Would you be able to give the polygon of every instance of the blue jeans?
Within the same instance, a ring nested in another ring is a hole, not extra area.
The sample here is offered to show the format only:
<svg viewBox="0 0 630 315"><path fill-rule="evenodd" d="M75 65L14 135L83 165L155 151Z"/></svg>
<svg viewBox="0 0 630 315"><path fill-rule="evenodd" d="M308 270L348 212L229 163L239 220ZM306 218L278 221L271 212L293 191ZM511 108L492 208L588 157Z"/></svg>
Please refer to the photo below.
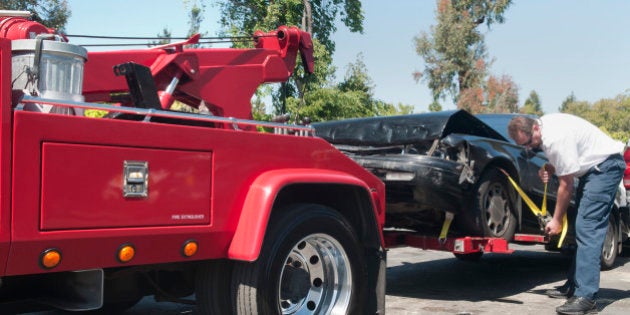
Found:
<svg viewBox="0 0 630 315"><path fill-rule="evenodd" d="M590 170L580 178L576 196L578 204L575 226L577 249L569 271L569 282L575 286L574 296L585 297L593 300L599 289L600 277L600 266L603 244L607 233L608 221L618 187L626 167L625 161L619 153L611 156L606 160Z"/></svg>

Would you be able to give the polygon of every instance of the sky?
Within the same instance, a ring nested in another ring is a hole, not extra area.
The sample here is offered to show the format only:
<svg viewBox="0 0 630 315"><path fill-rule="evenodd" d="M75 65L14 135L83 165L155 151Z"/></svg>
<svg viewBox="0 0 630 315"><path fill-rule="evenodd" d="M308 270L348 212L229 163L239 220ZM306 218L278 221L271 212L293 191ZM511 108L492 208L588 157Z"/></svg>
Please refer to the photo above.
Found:
<svg viewBox="0 0 630 315"><path fill-rule="evenodd" d="M485 36L488 54L493 61L489 69L490 73L499 77L508 74L518 87L520 106L533 90L539 95L544 113L557 112L563 100L573 93L578 100L592 102L630 93L630 37L626 35L630 28L630 1L620 0L589 1L585 0L515 0L506 13L504 23L481 28ZM333 60L337 70L337 82L343 79L349 63L355 62L360 53L374 86L374 97L387 103L413 105L416 112L425 112L432 101L431 92L424 81L416 82L411 73L424 69L423 59L416 53L414 38L435 25L436 0L367 0L362 2L365 17L363 34L349 32L341 22L333 38L337 45ZM134 36L148 37L155 36L165 28L169 29L173 37L184 37L188 29L188 19L184 1L172 0L112 0L104 1L68 0L72 14L66 27L66 33L77 35ZM219 9L210 5L207 9L201 31L213 37L218 30ZM440 100L444 109L455 109L450 99ZM90 43L87 39L71 38L71 43L80 44Z"/></svg>

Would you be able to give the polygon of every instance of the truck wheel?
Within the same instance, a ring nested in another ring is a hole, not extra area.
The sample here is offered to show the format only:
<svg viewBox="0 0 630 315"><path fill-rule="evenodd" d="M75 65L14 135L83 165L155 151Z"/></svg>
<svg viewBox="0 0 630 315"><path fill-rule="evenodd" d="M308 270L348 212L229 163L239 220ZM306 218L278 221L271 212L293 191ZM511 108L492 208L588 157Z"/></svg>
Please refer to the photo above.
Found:
<svg viewBox="0 0 630 315"><path fill-rule="evenodd" d="M614 265L618 252L619 241L618 238L618 234L616 226L616 221L613 215L611 214L608 221L608 228L606 236L602 250L601 261L601 270L607 270L611 269Z"/></svg>
<svg viewBox="0 0 630 315"><path fill-rule="evenodd" d="M299 204L291 207L270 218L269 225L258 260L252 263L237 263L234 268L232 289L236 298L234 314L363 314L361 308L365 301L366 271L361 249L352 227L340 214L324 206L313 204Z"/></svg>
<svg viewBox="0 0 630 315"><path fill-rule="evenodd" d="M493 168L483 173L477 184L474 193L472 207L464 211L461 215L465 225L464 229L470 233L488 237L494 237L506 239L508 241L512 239L516 230L517 222L514 210L514 203L506 177L496 169Z"/></svg>
<svg viewBox="0 0 630 315"><path fill-rule="evenodd" d="M206 262L197 270L196 275L195 292L197 308L200 315L219 314L230 314L232 310L232 300L230 294L231 276L233 265L231 261L224 260Z"/></svg>

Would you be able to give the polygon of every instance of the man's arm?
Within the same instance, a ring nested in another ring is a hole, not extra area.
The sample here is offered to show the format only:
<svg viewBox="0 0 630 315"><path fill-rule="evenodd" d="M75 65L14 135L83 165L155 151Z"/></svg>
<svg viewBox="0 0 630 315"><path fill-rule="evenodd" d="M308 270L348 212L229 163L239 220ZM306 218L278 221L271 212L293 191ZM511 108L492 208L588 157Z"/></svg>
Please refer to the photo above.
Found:
<svg viewBox="0 0 630 315"><path fill-rule="evenodd" d="M571 175L559 176L559 185L557 193L557 198L553 216L552 220L547 224L545 228L545 232L550 235L555 235L559 234L562 230L562 224L565 213L566 214L571 198L573 191L574 177L571 173Z"/></svg>

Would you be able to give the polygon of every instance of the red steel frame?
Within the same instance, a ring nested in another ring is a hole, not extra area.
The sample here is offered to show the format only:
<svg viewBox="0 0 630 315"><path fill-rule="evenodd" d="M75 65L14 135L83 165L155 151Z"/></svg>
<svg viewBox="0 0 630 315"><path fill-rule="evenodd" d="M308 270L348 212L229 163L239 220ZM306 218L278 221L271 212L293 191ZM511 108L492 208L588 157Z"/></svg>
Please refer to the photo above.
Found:
<svg viewBox="0 0 630 315"><path fill-rule="evenodd" d="M509 249L507 240L500 238L474 237L467 236L463 237L448 238L441 240L437 237L422 235L411 233L387 231L384 234L386 246L390 248L401 246L408 246L428 250L436 250L447 251L459 254L470 254L480 252L491 253L511 254L514 250Z"/></svg>
<svg viewBox="0 0 630 315"><path fill-rule="evenodd" d="M11 107L7 105L11 104L11 41L6 39L0 38L0 151L0 252L0 274L4 274L11 240L11 214L10 210L11 180L11 153L12 148L11 137L12 128Z"/></svg>

